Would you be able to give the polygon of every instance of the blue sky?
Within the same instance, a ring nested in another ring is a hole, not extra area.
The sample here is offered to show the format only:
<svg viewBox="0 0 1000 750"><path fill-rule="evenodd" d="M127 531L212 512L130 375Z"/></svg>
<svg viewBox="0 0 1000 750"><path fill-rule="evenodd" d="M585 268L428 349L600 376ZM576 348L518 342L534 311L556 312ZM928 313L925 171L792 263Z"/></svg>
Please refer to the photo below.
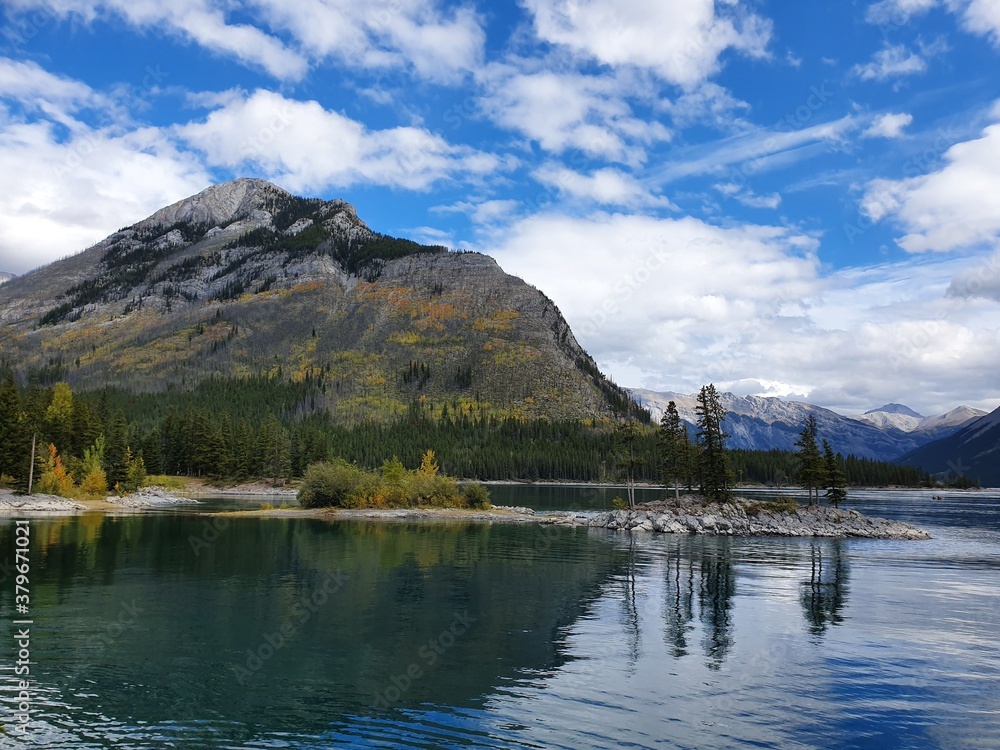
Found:
<svg viewBox="0 0 1000 750"><path fill-rule="evenodd" d="M6 0L0 53L0 269L20 273L76 251L178 199L237 176L262 176L300 195L347 198L376 231L486 252L555 299L584 345L622 385L691 392L708 380L741 394L787 395L852 413L897 400L930 414L964 403L987 409L1000 401L1000 0L888 0L835 3L708 0L524 0L517 2L278 0Z"/></svg>

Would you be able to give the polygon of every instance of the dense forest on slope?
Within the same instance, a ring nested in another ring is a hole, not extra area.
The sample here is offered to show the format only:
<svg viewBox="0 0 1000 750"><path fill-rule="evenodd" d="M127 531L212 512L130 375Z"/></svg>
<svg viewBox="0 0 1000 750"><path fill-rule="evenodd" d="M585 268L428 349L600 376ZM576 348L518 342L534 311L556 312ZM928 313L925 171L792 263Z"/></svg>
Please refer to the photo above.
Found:
<svg viewBox="0 0 1000 750"><path fill-rule="evenodd" d="M407 413L394 420L348 424L334 422L329 415L309 408L318 391L314 384L263 377L243 379L209 379L192 390L140 395L115 389L68 395L69 388L18 387L10 376L0 390L0 472L22 487L26 483L32 434L37 434L41 445L54 444L68 469L79 477L85 453L104 435L108 486L124 479L130 457L142 459L149 474L189 475L233 480L300 477L310 463L339 457L373 470L395 455L409 468L417 467L425 450L434 450L442 470L450 475L485 480L616 481L619 476L614 422L501 418L459 403L434 406L414 400ZM737 482L783 485L795 482L797 454L783 451L729 451L729 462ZM929 478L918 469L848 456L840 459L851 485L929 485ZM658 482L657 435L655 429L642 427L636 441L636 480Z"/></svg>

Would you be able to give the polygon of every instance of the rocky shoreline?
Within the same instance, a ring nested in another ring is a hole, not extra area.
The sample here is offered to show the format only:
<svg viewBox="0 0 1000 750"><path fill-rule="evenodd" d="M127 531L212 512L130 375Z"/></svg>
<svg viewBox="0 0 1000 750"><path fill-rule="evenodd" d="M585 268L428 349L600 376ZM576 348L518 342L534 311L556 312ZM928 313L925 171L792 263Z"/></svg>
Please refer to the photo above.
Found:
<svg viewBox="0 0 1000 750"><path fill-rule="evenodd" d="M639 506L634 510L619 510L588 515L569 514L553 517L552 523L567 526L583 526L613 530L725 536L758 536L860 538L892 540L922 540L931 538L928 533L906 523L864 515L855 510L834 508L826 506L800 506L793 510L780 509L771 504L739 498L729 503L702 503L685 497L680 506L664 501Z"/></svg>
<svg viewBox="0 0 1000 750"><path fill-rule="evenodd" d="M565 527L586 527L620 531L719 536L864 538L890 540L921 540L931 538L928 533L907 523L866 516L854 510L815 506L789 506L740 498L728 503L706 503L696 496L685 496L679 506L667 500L641 505L635 509L592 513L553 513L537 514L529 508L498 506L482 510L434 508L374 509L319 509L281 508L218 512L212 515L228 516L239 515L263 517L304 517L401 521L467 521L491 523L532 523ZM0 489L0 513L39 513L74 514L89 510L139 509L198 504L197 500L172 494L164 488L147 488L131 495L83 503L47 495L24 497Z"/></svg>

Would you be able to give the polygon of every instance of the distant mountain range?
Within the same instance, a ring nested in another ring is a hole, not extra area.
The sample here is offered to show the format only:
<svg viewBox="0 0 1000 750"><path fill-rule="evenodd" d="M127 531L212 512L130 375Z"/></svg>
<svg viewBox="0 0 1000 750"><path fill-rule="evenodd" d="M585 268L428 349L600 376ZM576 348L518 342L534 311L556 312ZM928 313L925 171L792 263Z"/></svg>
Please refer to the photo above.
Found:
<svg viewBox="0 0 1000 750"><path fill-rule="evenodd" d="M972 421L982 417L986 412L962 406L942 415L925 417L902 405L890 404L853 417L844 416L831 410L802 402L786 401L777 397L739 396L726 392L721 396L723 405L729 412L724 425L730 436L726 444L732 448L754 450L796 450L795 443L809 414L816 418L819 437L827 439L836 452L874 459L892 461L940 438L950 436ZM629 392L659 420L669 401L675 401L680 417L693 426L697 420L695 395L633 389Z"/></svg>
<svg viewBox="0 0 1000 750"><path fill-rule="evenodd" d="M950 435L920 447L903 456L898 462L908 465L921 467L933 474L938 474L948 477L965 476L979 481L985 487L1000 487L1000 408L985 416L978 418Z"/></svg>
<svg viewBox="0 0 1000 750"><path fill-rule="evenodd" d="M17 277L16 275L8 272L0 272L0 285L1 285Z"/></svg>

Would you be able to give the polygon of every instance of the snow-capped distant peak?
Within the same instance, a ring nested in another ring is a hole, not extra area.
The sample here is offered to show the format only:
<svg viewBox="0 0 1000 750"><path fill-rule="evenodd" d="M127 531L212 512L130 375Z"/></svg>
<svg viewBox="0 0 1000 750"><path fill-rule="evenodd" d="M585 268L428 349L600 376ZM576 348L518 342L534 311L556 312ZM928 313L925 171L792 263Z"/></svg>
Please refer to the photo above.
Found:
<svg viewBox="0 0 1000 750"><path fill-rule="evenodd" d="M0 272L0 284L6 283L6 282L11 280L16 277L14 274L7 272Z"/></svg>
<svg viewBox="0 0 1000 750"><path fill-rule="evenodd" d="M873 415L879 413L902 415L921 419L925 417L906 406L901 404L891 403L864 413L867 415Z"/></svg>
<svg viewBox="0 0 1000 750"><path fill-rule="evenodd" d="M895 413L878 410L874 410L861 415L854 415L852 419L869 423L881 429L896 429L906 432L911 432L919 428L923 418L918 416L912 416L908 414Z"/></svg>

